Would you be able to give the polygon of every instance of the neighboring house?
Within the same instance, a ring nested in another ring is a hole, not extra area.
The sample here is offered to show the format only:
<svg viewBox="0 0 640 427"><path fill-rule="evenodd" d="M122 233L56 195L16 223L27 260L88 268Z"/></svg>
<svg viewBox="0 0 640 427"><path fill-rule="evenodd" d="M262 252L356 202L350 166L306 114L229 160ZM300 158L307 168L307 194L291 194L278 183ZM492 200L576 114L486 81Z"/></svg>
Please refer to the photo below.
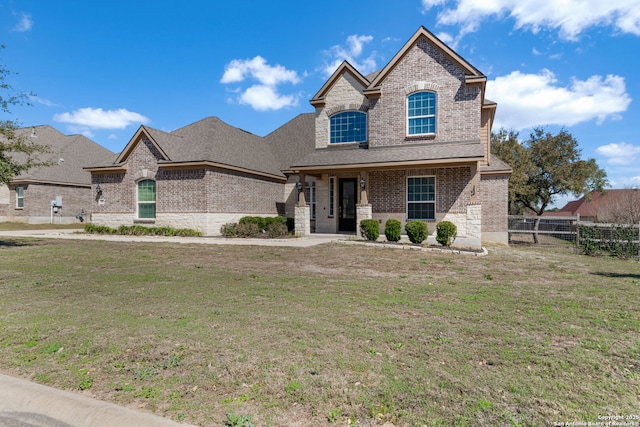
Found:
<svg viewBox="0 0 640 427"><path fill-rule="evenodd" d="M65 135L47 125L24 128L17 131L17 135L42 145L48 146L49 152L40 156L41 160L52 164L51 166L34 168L16 177L7 185L0 186L0 221L10 221L32 223L72 223L84 220L93 207L90 174L82 168L88 164L102 162L115 156L112 152L81 135ZM19 160L24 156L18 153L15 158Z"/></svg>
<svg viewBox="0 0 640 427"><path fill-rule="evenodd" d="M608 189L603 192L592 192L589 197L583 197L577 200L569 202L560 210L551 212L544 212L542 216L579 216L581 221L586 221L612 223L623 223L636 224L640 223L640 189Z"/></svg>
<svg viewBox="0 0 640 427"><path fill-rule="evenodd" d="M265 137L261 138L225 124L216 118L209 118L169 133L142 126L113 164L89 168L97 197L92 210L94 222L110 225L145 223L194 228L209 234L218 234L221 225L247 215L284 215L295 218L296 234L344 232L356 234L360 219L378 219L382 231L387 219L427 221L432 234L438 221L450 220L458 226L458 234L480 243L481 239L506 243L509 166L490 155L490 134L497 104L485 99L486 77L422 26L385 67L372 75L364 76L346 61L340 66L310 101L316 112L300 115Z"/></svg>

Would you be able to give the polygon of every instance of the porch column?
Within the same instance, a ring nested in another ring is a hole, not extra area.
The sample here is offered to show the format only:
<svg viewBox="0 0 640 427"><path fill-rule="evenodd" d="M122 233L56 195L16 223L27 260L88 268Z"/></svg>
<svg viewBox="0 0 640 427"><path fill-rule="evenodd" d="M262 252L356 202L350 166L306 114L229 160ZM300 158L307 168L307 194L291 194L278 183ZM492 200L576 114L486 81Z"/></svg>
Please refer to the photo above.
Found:
<svg viewBox="0 0 640 427"><path fill-rule="evenodd" d="M372 207L368 201L368 190L369 184L368 179L368 175L365 171L361 172L359 181L357 184L360 188L360 203L356 205L356 230L358 238L363 238L360 228L360 222L365 219L372 219Z"/></svg>
<svg viewBox="0 0 640 427"><path fill-rule="evenodd" d="M295 235L300 237L309 235L311 232L310 206L307 204L304 191L306 186L305 182L306 178L305 174L300 174L299 177L301 186L296 185L296 192L298 192L298 202L294 209L294 229Z"/></svg>

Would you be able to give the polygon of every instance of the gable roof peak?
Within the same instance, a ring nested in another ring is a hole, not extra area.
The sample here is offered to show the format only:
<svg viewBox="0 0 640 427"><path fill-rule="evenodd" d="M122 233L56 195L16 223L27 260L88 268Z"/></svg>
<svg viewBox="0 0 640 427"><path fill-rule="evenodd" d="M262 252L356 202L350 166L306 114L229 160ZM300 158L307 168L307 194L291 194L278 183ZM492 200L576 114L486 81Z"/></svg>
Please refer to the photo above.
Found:
<svg viewBox="0 0 640 427"><path fill-rule="evenodd" d="M371 82L367 90L369 92L375 91L380 83L408 52L421 38L425 38L433 45L442 52L452 61L462 69L466 77L469 82L480 83L486 81L486 76L436 36L425 27L422 24L418 29L389 62L375 77Z"/></svg>
<svg viewBox="0 0 640 427"><path fill-rule="evenodd" d="M325 83L309 102L313 105L323 104L324 98L326 94L339 78L346 73L350 74L362 85L363 89L367 88L370 84L370 81L346 60L344 60L336 69Z"/></svg>

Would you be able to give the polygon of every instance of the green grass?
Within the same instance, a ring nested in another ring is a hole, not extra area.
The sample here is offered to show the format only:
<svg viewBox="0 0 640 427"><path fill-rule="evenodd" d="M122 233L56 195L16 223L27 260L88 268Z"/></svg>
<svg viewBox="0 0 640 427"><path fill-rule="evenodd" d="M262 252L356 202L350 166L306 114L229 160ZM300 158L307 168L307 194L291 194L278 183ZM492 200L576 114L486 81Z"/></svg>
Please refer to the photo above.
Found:
<svg viewBox="0 0 640 427"><path fill-rule="evenodd" d="M640 264L634 261L576 256L567 251L493 247L485 258L336 244L305 249L291 248L129 243L5 238L0 243L0 370L62 389L87 390L98 398L150 411L176 420L201 425L223 425L231 422L227 414L248 417L255 426L377 424L444 426L538 426L564 421L597 421L598 415L637 413L640 390Z"/></svg>

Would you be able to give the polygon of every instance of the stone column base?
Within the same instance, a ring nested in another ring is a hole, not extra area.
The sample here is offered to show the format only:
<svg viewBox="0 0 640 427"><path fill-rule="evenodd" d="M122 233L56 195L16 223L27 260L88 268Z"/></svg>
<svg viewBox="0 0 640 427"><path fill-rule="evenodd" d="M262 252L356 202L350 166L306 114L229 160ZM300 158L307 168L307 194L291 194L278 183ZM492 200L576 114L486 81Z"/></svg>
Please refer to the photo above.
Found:
<svg viewBox="0 0 640 427"><path fill-rule="evenodd" d="M295 235L300 237L310 235L311 233L310 211L310 206L305 204L305 205L295 205L294 222L294 229Z"/></svg>
<svg viewBox="0 0 640 427"><path fill-rule="evenodd" d="M363 237L361 233L360 226L360 221L367 219L372 219L372 206L369 204L362 205L357 203L356 208L356 230L358 238L362 238Z"/></svg>

